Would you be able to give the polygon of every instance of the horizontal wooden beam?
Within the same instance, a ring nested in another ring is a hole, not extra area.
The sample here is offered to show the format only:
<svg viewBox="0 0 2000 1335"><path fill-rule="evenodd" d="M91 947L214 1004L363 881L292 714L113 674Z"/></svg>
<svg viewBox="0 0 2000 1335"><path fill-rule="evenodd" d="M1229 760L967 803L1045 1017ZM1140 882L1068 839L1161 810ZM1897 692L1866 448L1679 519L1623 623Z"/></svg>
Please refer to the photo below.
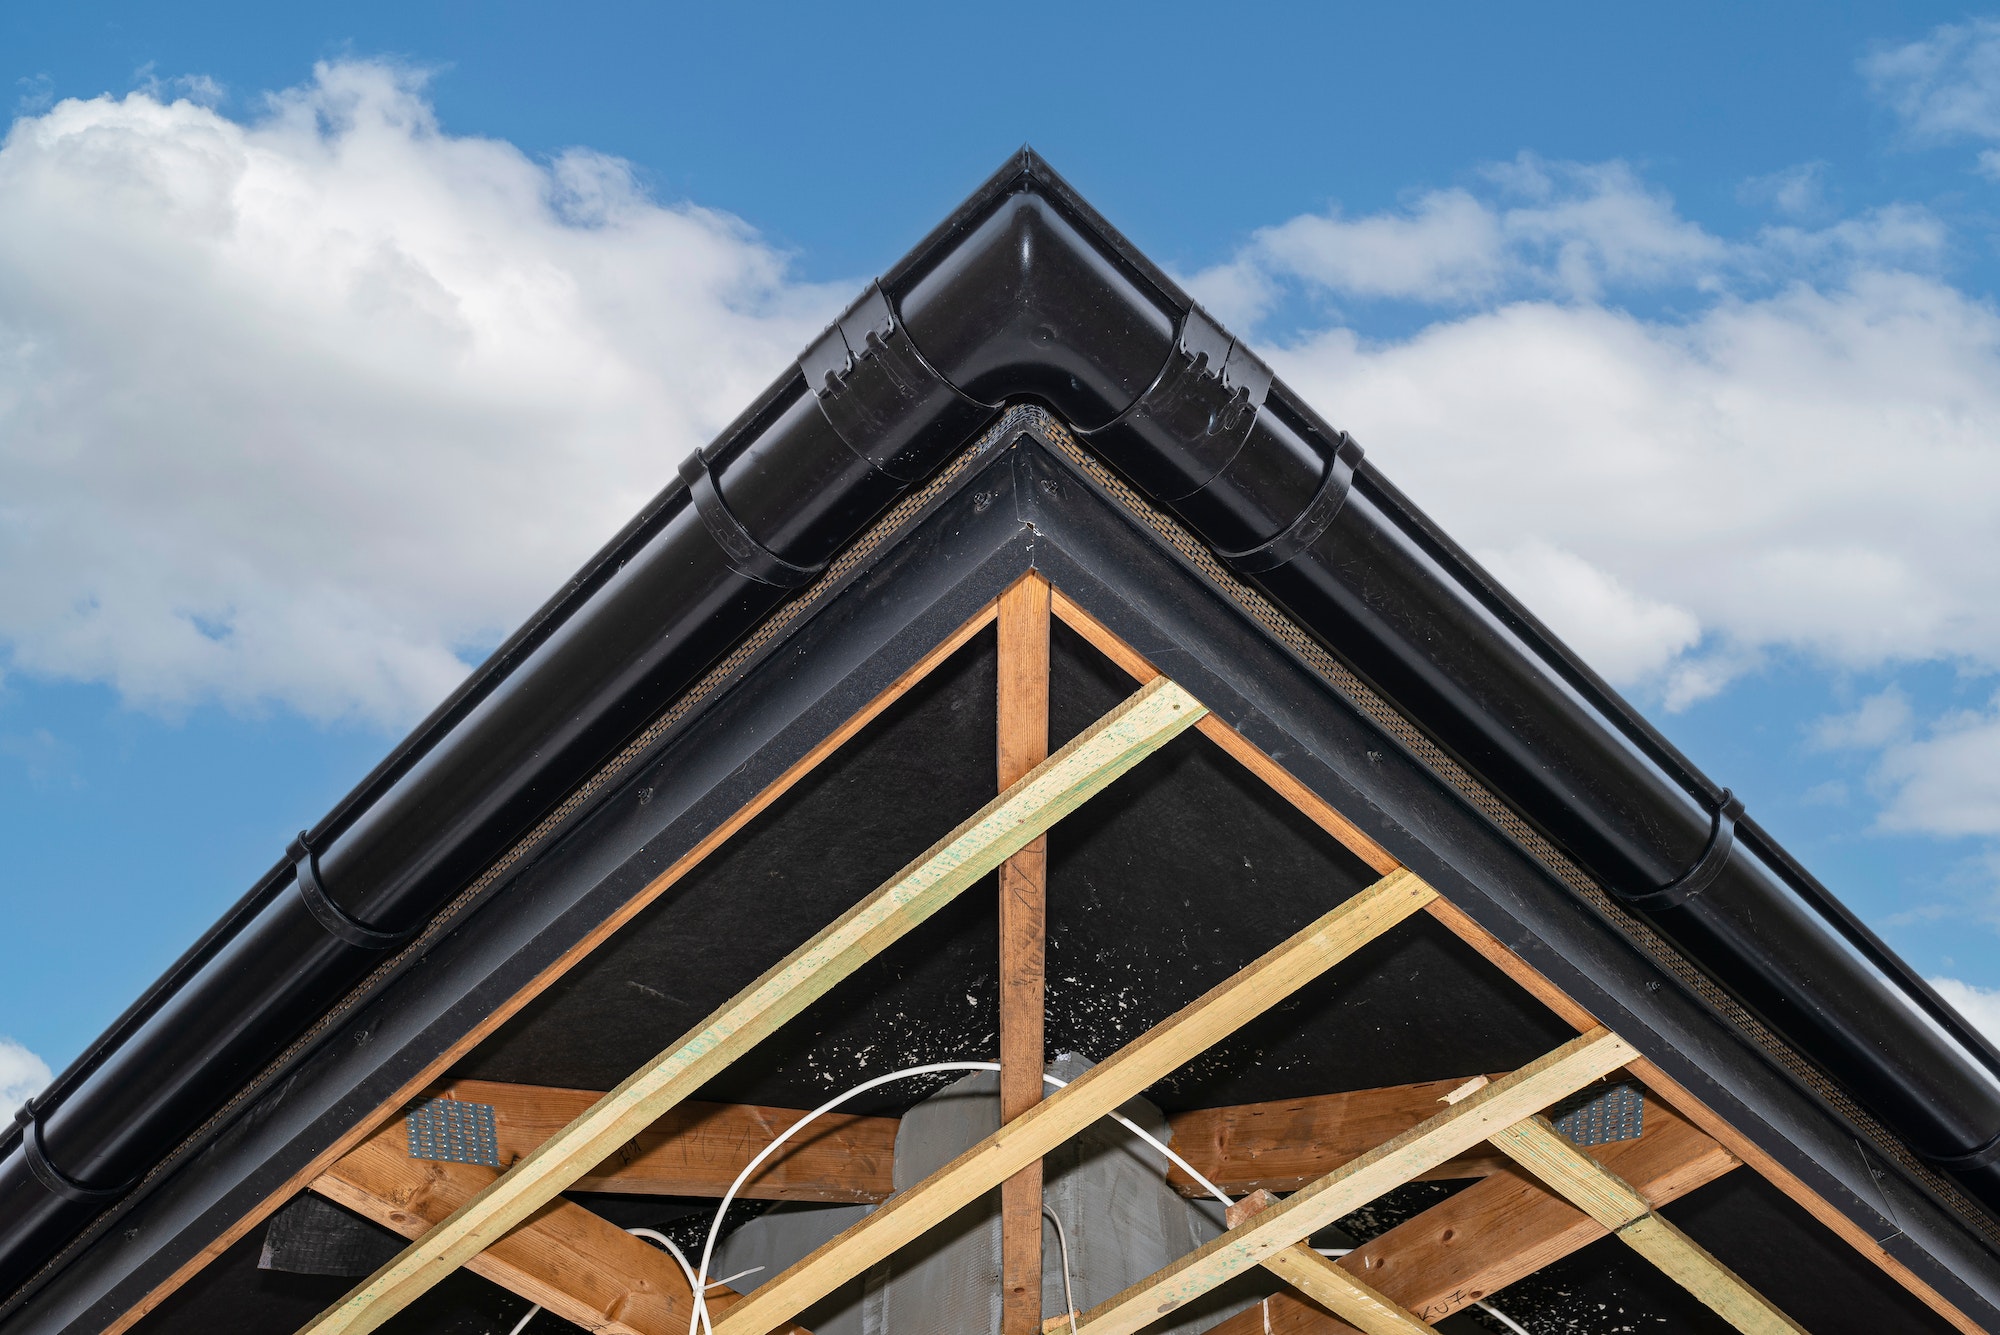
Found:
<svg viewBox="0 0 2000 1335"><path fill-rule="evenodd" d="M1545 1182L1746 1335L1806 1335L1782 1311L1658 1213L1638 1190L1559 1134L1541 1117L1528 1117L1496 1133L1492 1142L1538 1179Z"/></svg>
<svg viewBox="0 0 2000 1335"><path fill-rule="evenodd" d="M666 1253L569 1201L554 1201L468 1264L471 1270L572 1323L608 1335L687 1335L691 1313L690 1288L683 1271ZM370 1136L312 1184L313 1191L405 1237L416 1237L451 1214L499 1176L494 1170L477 1165L410 1159L400 1118ZM710 1306L720 1309L741 1300L732 1290L711 1289Z"/></svg>
<svg viewBox="0 0 2000 1335"><path fill-rule="evenodd" d="M806 1114L804 1110L690 1101L673 1108L572 1184L573 1190L719 1198L753 1157ZM891 1194L896 1118L835 1113L824 1114L763 1164L737 1193L743 1199L856 1203L877 1203ZM600 1091L459 1079L434 1088L429 1095L494 1106L501 1167L511 1166L556 1134L603 1097Z"/></svg>
<svg viewBox="0 0 2000 1335"><path fill-rule="evenodd" d="M1622 1038L1600 1027L1470 1094L1429 1119L1350 1162L1092 1309L1080 1324L1080 1335L1131 1335L1155 1321L1363 1205L1631 1060L1635 1052Z"/></svg>
<svg viewBox="0 0 2000 1335"><path fill-rule="evenodd" d="M1458 1078L1275 1101L1187 1111L1170 1116L1173 1148L1204 1176L1233 1196L1258 1191L1291 1192L1440 1111L1446 1096L1467 1082ZM1430 1179L1480 1177L1507 1167L1510 1161L1498 1149L1483 1144L1423 1174ZM1177 1163L1170 1168L1169 1183L1185 1196L1204 1196L1207 1192Z"/></svg>
<svg viewBox="0 0 2000 1335"><path fill-rule="evenodd" d="M308 1335L358 1335L376 1328L448 1274L491 1245L838 983L996 868L999 864L1200 718L1206 709L1175 683L1161 677L1141 689L941 840L938 844L789 956L465 1204L306 1327Z"/></svg>
<svg viewBox="0 0 2000 1335"><path fill-rule="evenodd" d="M861 1273L995 1187L1026 1164L1037 1160L1422 908L1436 893L1413 873L1401 871L1382 878L1031 1109L756 1290L731 1315L716 1323L714 1335L764 1335L849 1279Z"/></svg>
<svg viewBox="0 0 2000 1335"><path fill-rule="evenodd" d="M1515 1167L1510 1165L1356 1248L1338 1264L1364 1277L1387 1297L1432 1324L1608 1234L1607 1229ZM1703 1132L1649 1095L1644 1110L1642 1138L1597 1146L1599 1158L1659 1205L1680 1197L1737 1167L1737 1160ZM1210 1335L1264 1335L1264 1315L1270 1315L1272 1335L1342 1335L1350 1328L1301 1299L1283 1293L1270 1299L1267 1312L1244 1313L1218 1326Z"/></svg>

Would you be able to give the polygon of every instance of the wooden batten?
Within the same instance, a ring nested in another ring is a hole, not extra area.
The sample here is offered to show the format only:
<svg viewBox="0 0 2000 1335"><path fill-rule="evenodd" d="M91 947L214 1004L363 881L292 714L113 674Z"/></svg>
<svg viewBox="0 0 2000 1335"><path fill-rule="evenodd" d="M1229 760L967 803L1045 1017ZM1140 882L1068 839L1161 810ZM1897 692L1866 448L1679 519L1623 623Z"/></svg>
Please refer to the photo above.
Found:
<svg viewBox="0 0 2000 1335"><path fill-rule="evenodd" d="M914 1239L1273 1006L1421 908L1435 893L1413 873L1394 872L1333 910L1034 1107L759 1288L715 1328L716 1335L763 1335Z"/></svg>
<svg viewBox="0 0 2000 1335"><path fill-rule="evenodd" d="M1654 1264L1745 1335L1807 1335L1779 1309L1654 1210L1653 1202L1597 1159L1558 1134L1539 1116L1526 1118L1494 1135L1492 1142L1533 1175Z"/></svg>
<svg viewBox="0 0 2000 1335"><path fill-rule="evenodd" d="M1080 1324L1079 1335L1131 1335L1277 1252L1304 1241L1312 1233L1550 1103L1586 1085L1631 1059L1633 1049L1616 1035L1600 1027L1467 1096L1436 1115L1239 1224L1169 1266L1090 1310Z"/></svg>

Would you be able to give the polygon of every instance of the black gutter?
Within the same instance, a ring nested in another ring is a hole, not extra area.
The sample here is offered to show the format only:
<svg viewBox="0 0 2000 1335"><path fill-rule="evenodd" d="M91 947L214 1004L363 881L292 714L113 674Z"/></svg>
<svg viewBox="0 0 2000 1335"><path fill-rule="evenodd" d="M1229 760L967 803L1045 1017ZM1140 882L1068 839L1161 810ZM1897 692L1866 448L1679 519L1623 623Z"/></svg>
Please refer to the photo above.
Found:
<svg viewBox="0 0 2000 1335"><path fill-rule="evenodd" d="M1350 438L1326 425L1035 158L1024 151L868 293L574 580L348 797L25 1114L0 1161L0 1293L14 1289L282 1052L400 941L406 940L897 497L939 465L1007 401L1038 400L1081 430L1105 459L1191 527L1510 802L1590 875L1619 895L1920 1152L2000 1214L2000 1056L1761 831L1378 475Z"/></svg>

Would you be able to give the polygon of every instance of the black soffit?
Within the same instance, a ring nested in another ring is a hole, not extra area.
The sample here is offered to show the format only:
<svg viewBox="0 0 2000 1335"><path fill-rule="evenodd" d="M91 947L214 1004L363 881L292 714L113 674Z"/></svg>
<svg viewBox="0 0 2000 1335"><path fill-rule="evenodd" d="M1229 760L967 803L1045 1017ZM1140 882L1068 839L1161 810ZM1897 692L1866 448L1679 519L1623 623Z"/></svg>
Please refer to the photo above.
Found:
<svg viewBox="0 0 2000 1335"><path fill-rule="evenodd" d="M1083 458L1180 525L1196 555L1275 606L1347 680L1409 721L1405 745L1505 801L1490 818L1580 896L1701 969L1695 990L1807 1060L1791 1076L1877 1138L1921 1155L1933 1194L2000 1207L2000 1055L1746 816L1412 506L1347 436L1325 423L1026 150L866 294L769 390L294 849L21 1117L0 1150L0 1291L26 1283L105 1209L104 1200L216 1120L275 1059L299 1059L330 1008L380 969L398 941L498 883L522 845L573 816L608 760L659 738L663 714L809 582L856 559L851 544L887 507L938 487L940 471L1010 403L1037 403L1076 428Z"/></svg>

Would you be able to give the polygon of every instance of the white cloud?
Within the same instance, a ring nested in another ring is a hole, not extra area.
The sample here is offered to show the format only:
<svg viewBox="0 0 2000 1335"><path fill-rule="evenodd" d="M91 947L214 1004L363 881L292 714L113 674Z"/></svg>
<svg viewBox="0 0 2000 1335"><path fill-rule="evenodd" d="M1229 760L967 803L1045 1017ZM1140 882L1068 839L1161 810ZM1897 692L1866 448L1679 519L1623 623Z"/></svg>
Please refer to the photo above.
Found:
<svg viewBox="0 0 2000 1335"><path fill-rule="evenodd" d="M1964 137L2000 140L2000 19L1980 18L1960 24L1942 24L1921 40L1877 52L1861 62L1861 70L1874 92L1895 110L1915 136L1933 141Z"/></svg>
<svg viewBox="0 0 2000 1335"><path fill-rule="evenodd" d="M1743 203L1768 206L1783 214L1795 217L1818 216L1826 207L1825 190L1828 164L1821 160L1793 165L1777 172L1749 179L1739 188L1738 198Z"/></svg>
<svg viewBox="0 0 2000 1335"><path fill-rule="evenodd" d="M1945 227L1926 211L1896 205L1813 230L1776 228L1727 244L1680 220L1667 200L1620 167L1553 167L1525 157L1489 172L1517 203L1482 205L1500 241L1485 268L1401 259L1399 273L1461 275L1399 290L1441 297L1474 290L1468 273L1500 273L1482 302L1395 340L1370 341L1338 323L1279 340L1271 359L1329 418L1354 431L1386 469L1616 683L1653 686L1671 708L1710 695L1778 650L1800 652L1832 666L1869 669L1943 657L1986 671L2000 662L2000 313L1923 269L1949 245ZM1424 230L1436 209L1372 232L1373 219L1310 219L1263 232L1218 275L1269 306L1288 285L1353 296L1357 265L1274 241L1309 236L1331 248L1353 236L1392 237L1423 254L1464 256ZM1608 289L1685 293L1691 310L1649 319L1599 298Z"/></svg>
<svg viewBox="0 0 2000 1335"><path fill-rule="evenodd" d="M728 215L650 201L622 163L579 150L539 164L507 144L443 133L412 74L375 63L325 65L247 124L159 90L64 103L16 121L0 150L0 642L14 670L111 682L133 702L171 709L207 699L401 723L423 710L463 674L462 655L503 635L783 367L849 292L793 282L783 257ZM212 100L212 84L175 84Z"/></svg>
<svg viewBox="0 0 2000 1335"><path fill-rule="evenodd" d="M1743 241L1724 240L1678 214L1670 198L1622 162L1554 162L1524 154L1480 171L1473 186L1422 192L1401 209L1353 218L1336 209L1260 229L1230 260L1187 279L1193 293L1226 319L1248 325L1266 316L1289 288L1349 301L1398 300L1440 306L1489 306L1536 296L1567 302L1596 302L1615 292L1684 288L1706 299L1749 283L1766 286L1810 276L1863 259L1929 267L1946 248L1945 228L1925 208L1896 204L1814 229L1791 224L1770 227ZM1823 167L1812 163L1744 187L1794 216L1819 211Z"/></svg>
<svg viewBox="0 0 2000 1335"><path fill-rule="evenodd" d="M1910 732L1914 715L1908 695L1894 684L1865 699L1852 712L1820 719L1813 731L1813 739L1819 747L1830 750L1849 749L1875 750L1906 737Z"/></svg>
<svg viewBox="0 0 2000 1335"><path fill-rule="evenodd" d="M8 1037L0 1036L0 1115L9 1115L26 1100L41 1092L52 1078L52 1071L42 1059L23 1045Z"/></svg>
<svg viewBox="0 0 2000 1335"><path fill-rule="evenodd" d="M1936 722L1924 736L1891 744L1879 761L1877 777L1892 793L1879 818L1883 828L1949 836L2000 836L2000 697L1985 710L1953 713Z"/></svg>
<svg viewBox="0 0 2000 1335"><path fill-rule="evenodd" d="M1512 548L1475 553L1481 561L1510 591L1530 604L1566 642L1609 678L1630 681L1655 677L1700 640L1700 621L1686 609L1642 597L1585 559L1540 539L1530 539Z"/></svg>
<svg viewBox="0 0 2000 1335"><path fill-rule="evenodd" d="M1926 979L1940 996L1964 1018L1993 1041L2000 1042L2000 989L1983 988L1951 977L1933 977Z"/></svg>

